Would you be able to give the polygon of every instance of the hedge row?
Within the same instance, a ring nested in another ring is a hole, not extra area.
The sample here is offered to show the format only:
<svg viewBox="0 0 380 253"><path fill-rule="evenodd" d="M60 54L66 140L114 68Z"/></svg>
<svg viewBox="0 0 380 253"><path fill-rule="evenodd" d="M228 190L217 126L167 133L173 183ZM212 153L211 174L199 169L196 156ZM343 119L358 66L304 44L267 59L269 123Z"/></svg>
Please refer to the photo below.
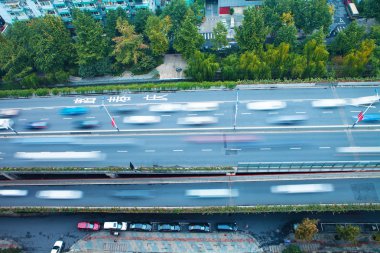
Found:
<svg viewBox="0 0 380 253"><path fill-rule="evenodd" d="M160 207L142 208L110 207L93 207L95 208L87 207L0 207L0 214L3 215L23 214L44 213L95 213L93 212L102 213L150 213L181 214L195 213L204 215L240 213L246 214L263 213L280 213L317 212L328 212L341 213L353 211L380 211L380 204L374 203L369 203L367 204L326 204L304 205L265 205L245 207L238 206L210 207L191 207L187 208L183 207L169 208Z"/></svg>

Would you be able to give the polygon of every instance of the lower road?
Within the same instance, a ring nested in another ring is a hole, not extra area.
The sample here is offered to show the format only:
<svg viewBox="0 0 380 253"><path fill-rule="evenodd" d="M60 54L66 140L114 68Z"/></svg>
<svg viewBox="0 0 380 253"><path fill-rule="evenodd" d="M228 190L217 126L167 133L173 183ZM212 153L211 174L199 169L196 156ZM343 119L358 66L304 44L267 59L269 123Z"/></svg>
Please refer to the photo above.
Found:
<svg viewBox="0 0 380 253"><path fill-rule="evenodd" d="M288 180L266 181L251 181L247 182L235 181L230 179L223 182L185 183L172 183L166 182L150 184L148 180L146 184L132 185L111 184L99 185L65 185L59 186L55 185L25 186L1 186L0 190L10 189L27 190L28 194L23 197L1 197L0 206L60 206L64 207L71 206L102 207L183 207L206 206L244 206L267 205L302 204L320 204L379 203L380 187L380 178L354 178L342 179ZM47 190L73 190L82 191L83 195L78 199L62 200L37 198L38 192ZM122 198L116 194L125 193L145 192L143 195ZM204 195L198 197L189 195L189 190L203 190ZM227 195L211 196L216 190L222 190L232 193ZM279 186L286 186L294 193L279 192Z"/></svg>
<svg viewBox="0 0 380 253"><path fill-rule="evenodd" d="M263 133L248 131L237 135L228 133L224 134L220 132L178 134L172 133L150 133L138 135L122 134L114 136L89 135L65 137L24 137L10 136L2 139L3 145L0 146L0 158L2 166L17 167L35 167L40 166L44 167L77 166L81 167L122 166L128 166L131 161L135 167L148 166L235 166L240 162L281 162L304 161L357 161L380 160L379 131L374 129L370 131L351 130L324 131L320 130L310 131L274 131ZM358 150L348 150L353 152L342 152L341 147L371 147L370 149ZM235 142L232 138L239 138L244 141Z"/></svg>

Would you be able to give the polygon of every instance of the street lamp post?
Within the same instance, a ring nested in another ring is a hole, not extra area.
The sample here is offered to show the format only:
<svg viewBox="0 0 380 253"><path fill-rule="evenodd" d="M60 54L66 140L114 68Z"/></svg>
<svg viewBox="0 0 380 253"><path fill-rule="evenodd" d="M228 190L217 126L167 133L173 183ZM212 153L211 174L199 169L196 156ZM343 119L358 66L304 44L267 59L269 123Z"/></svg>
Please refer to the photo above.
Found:
<svg viewBox="0 0 380 253"><path fill-rule="evenodd" d="M234 122L233 129L236 130L237 120L238 107L239 99L239 92L238 94L239 89L237 89L236 92L236 98L235 109L234 118Z"/></svg>
<svg viewBox="0 0 380 253"><path fill-rule="evenodd" d="M105 110L107 114L111 120L111 122L112 126L116 128L119 133L119 129L116 123L116 122L109 112L105 104L104 103L104 98L103 96L102 102L102 106Z"/></svg>

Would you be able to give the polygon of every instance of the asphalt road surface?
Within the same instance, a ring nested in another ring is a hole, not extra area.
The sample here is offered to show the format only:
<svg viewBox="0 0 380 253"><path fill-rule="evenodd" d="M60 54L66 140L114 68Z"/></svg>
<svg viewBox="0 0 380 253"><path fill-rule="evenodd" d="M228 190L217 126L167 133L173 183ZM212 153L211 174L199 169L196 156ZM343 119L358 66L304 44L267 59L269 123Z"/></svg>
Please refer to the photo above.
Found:
<svg viewBox="0 0 380 253"><path fill-rule="evenodd" d="M213 183L171 183L136 185L77 185L55 186L18 186L0 187L1 190L8 189L19 189L28 190L28 195L24 197L1 197L1 206L96 206L105 207L109 206L116 207L180 207L203 206L240 206L296 204L319 204L378 203L380 194L380 179L323 179L319 180L309 180L295 181L289 180L253 182L232 182L232 181ZM42 190L79 190L83 192L82 198L78 199L63 200L51 199L42 199L36 197L37 192ZM305 190L310 184L315 185L320 185L324 191L307 193L279 193L274 191L271 187L283 185L298 185L297 189ZM214 197L196 197L188 196L188 190L193 190L196 189L205 189L207 195L213 190L224 189L235 191L234 195ZM146 196L122 198L113 196L123 190L145 190L151 192Z"/></svg>

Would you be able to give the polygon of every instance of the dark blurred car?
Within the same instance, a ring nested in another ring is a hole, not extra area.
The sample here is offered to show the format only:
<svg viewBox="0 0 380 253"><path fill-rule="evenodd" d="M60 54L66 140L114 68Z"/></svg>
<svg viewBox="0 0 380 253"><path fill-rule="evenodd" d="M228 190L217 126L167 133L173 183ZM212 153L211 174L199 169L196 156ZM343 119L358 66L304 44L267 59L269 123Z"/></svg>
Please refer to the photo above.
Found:
<svg viewBox="0 0 380 253"><path fill-rule="evenodd" d="M80 222L77 224L77 228L80 230L89 230L96 231L100 230L100 226L101 227L99 222Z"/></svg>
<svg viewBox="0 0 380 253"><path fill-rule="evenodd" d="M66 116L70 116L81 115L86 114L89 110L87 108L81 107L68 107L60 110L60 114Z"/></svg>
<svg viewBox="0 0 380 253"><path fill-rule="evenodd" d="M235 223L220 223L216 225L216 230L222 232L236 232L238 228L237 229L237 224Z"/></svg>
<svg viewBox="0 0 380 253"><path fill-rule="evenodd" d="M152 231L152 225L149 223L130 223L129 228L129 230L134 231L144 231L149 232L147 231Z"/></svg>
<svg viewBox="0 0 380 253"><path fill-rule="evenodd" d="M28 123L27 123L26 127L27 129L36 130L44 129L48 128L48 122L46 121L33 121Z"/></svg>
<svg viewBox="0 0 380 253"><path fill-rule="evenodd" d="M211 232L211 227L210 223L191 223L193 224L189 224L188 229L191 232Z"/></svg>
<svg viewBox="0 0 380 253"><path fill-rule="evenodd" d="M157 230L161 232L180 232L181 230L181 228L179 224L177 223L163 223L158 225Z"/></svg>
<svg viewBox="0 0 380 253"><path fill-rule="evenodd" d="M97 120L82 120L78 121L75 121L74 124L76 128L84 129L88 129L95 128L100 126L100 122Z"/></svg>
<svg viewBox="0 0 380 253"><path fill-rule="evenodd" d="M269 120L266 121L271 124L286 125L290 125L303 123L304 121L308 120L308 117L305 115L283 115L285 116L280 116L269 119Z"/></svg>
<svg viewBox="0 0 380 253"><path fill-rule="evenodd" d="M120 106L116 108L115 108L114 112L120 114L131 114L137 112L141 109L141 106L130 105L128 106Z"/></svg>

